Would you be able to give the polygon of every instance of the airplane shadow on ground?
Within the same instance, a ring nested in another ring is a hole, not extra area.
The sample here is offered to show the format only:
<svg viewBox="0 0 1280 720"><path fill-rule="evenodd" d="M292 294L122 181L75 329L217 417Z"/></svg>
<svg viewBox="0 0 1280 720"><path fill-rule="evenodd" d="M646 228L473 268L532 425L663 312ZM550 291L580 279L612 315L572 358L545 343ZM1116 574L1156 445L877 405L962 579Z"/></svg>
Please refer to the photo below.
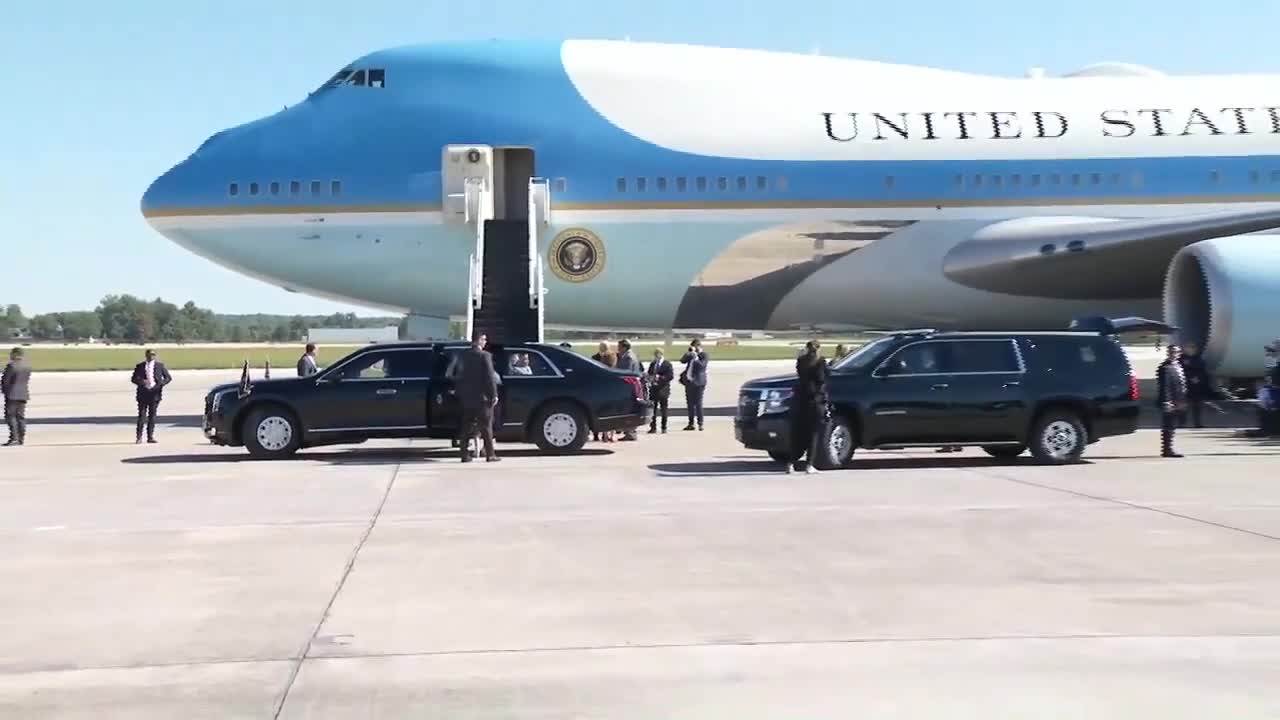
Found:
<svg viewBox="0 0 1280 720"><path fill-rule="evenodd" d="M133 465L202 464L232 464L250 462L268 463L321 462L333 465L387 465L453 463L460 464L458 449L449 448L416 449L400 447L396 448L361 448L335 452L328 452L318 449L311 451L301 451L291 458L276 460L260 460L252 457L246 452L197 453L143 456L121 459L121 463ZM504 448L499 444L497 454L502 458L546 457L545 453L533 448ZM614 451L599 449L584 449L575 454L555 457L586 457L611 455ZM482 458L476 460L476 464L487 464ZM502 467L501 462L495 467Z"/></svg>

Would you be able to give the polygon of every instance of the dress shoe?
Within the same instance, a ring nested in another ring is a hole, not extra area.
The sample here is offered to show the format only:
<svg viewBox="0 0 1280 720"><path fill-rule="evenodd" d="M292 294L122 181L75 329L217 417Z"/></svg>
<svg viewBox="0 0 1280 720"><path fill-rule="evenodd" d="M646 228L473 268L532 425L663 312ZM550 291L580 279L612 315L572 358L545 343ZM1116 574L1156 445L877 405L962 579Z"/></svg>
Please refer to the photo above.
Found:
<svg viewBox="0 0 1280 720"><path fill-rule="evenodd" d="M1183 455L1175 452L1166 452L1161 455L1164 458L1183 458Z"/></svg>
<svg viewBox="0 0 1280 720"><path fill-rule="evenodd" d="M495 455L494 456L490 456L486 458L486 462L500 462L501 458Z"/></svg>

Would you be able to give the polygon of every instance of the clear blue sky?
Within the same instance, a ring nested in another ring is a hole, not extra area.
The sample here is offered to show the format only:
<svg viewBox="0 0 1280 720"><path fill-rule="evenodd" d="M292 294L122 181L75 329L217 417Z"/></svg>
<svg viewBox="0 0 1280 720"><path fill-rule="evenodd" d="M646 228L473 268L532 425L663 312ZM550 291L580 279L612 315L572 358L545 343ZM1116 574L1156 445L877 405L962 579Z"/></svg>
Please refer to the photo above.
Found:
<svg viewBox="0 0 1280 720"><path fill-rule="evenodd" d="M8 3L0 20L0 57L7 79L0 108L0 303L18 302L30 313L92 307L106 293L128 293L183 302L189 299L220 312L323 313L357 309L290 293L234 274L179 249L150 229L138 212L139 197L149 182L214 132L292 105L350 60L377 48L415 42L493 37L583 37L686 42L803 51L1018 76L1035 65L1054 75L1102 60L1130 61L1175 73L1273 72L1280 68L1274 40L1280 24L1280 3L1234 1L1073 0L1066 2L796 0L753 4L751 0L486 0L479 2L432 0L218 0L214 3L177 0L39 0Z"/></svg>

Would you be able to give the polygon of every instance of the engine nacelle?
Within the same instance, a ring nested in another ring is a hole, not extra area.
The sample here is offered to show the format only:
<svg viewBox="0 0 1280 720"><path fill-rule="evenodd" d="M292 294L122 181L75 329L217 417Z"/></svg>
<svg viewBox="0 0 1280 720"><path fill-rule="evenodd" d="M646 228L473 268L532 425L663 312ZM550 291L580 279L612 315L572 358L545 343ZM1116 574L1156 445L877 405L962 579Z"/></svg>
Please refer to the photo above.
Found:
<svg viewBox="0 0 1280 720"><path fill-rule="evenodd" d="M1265 372L1265 347L1280 336L1280 235L1250 235L1207 240L1187 246L1176 254L1167 271L1163 296L1165 321L1179 329L1179 340L1183 343L1197 343L1210 373L1222 377L1261 377Z"/></svg>

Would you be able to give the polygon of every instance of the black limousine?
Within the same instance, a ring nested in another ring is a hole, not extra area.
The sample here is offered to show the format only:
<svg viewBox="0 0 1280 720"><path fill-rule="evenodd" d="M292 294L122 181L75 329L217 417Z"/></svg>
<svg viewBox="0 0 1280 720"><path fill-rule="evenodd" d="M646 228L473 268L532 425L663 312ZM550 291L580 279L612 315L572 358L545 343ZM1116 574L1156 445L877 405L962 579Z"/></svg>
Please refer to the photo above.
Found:
<svg viewBox="0 0 1280 720"><path fill-rule="evenodd" d="M461 352L470 347L464 343L396 343L364 346L311 377L253 381L249 386L227 384L214 387L206 396L202 432L213 444L246 447L255 458L284 458L306 447L354 443L383 438L457 438L462 414L455 390L454 375ZM546 453L563 454L580 450L592 432L629 430L647 423L651 412L639 373L610 368L556 345L532 344L489 345L500 380L500 400L497 410L495 439L500 442L532 442Z"/></svg>

